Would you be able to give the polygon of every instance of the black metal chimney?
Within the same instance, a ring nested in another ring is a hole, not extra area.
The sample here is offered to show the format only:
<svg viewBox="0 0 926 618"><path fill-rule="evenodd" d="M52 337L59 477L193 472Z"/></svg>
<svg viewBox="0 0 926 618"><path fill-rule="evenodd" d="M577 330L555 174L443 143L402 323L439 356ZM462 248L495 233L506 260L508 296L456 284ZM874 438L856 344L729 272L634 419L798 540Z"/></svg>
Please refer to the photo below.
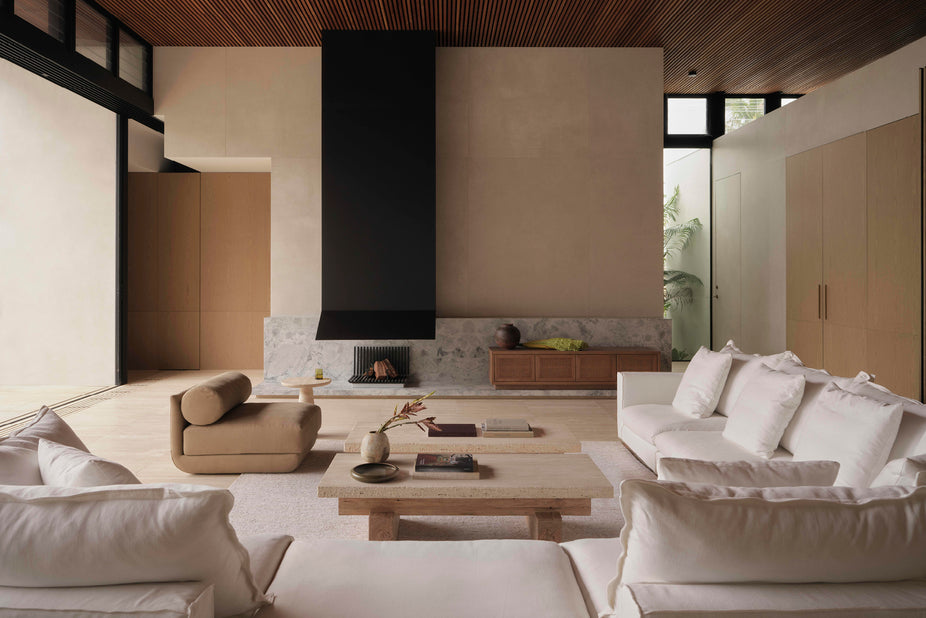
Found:
<svg viewBox="0 0 926 618"><path fill-rule="evenodd" d="M321 340L342 339L433 339L435 334L436 277L435 184L435 38L432 32L324 31L322 41L322 312L316 337Z"/></svg>

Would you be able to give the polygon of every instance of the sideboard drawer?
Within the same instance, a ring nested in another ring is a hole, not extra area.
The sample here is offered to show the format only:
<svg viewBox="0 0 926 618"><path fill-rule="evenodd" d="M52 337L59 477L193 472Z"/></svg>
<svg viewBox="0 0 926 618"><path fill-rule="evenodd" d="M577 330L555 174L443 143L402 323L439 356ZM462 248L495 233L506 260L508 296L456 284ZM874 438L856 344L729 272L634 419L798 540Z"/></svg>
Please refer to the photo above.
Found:
<svg viewBox="0 0 926 618"><path fill-rule="evenodd" d="M535 373L537 381L575 381L576 372L575 367L575 357L572 353L563 355L535 356Z"/></svg>
<svg viewBox="0 0 926 618"><path fill-rule="evenodd" d="M529 355L500 355L493 359L493 376L495 382L529 382L534 381L534 366L533 357Z"/></svg>
<svg viewBox="0 0 926 618"><path fill-rule="evenodd" d="M578 381L604 381L616 379L615 356L608 354L596 354L592 355L579 355L576 357L577 369L576 373Z"/></svg>
<svg viewBox="0 0 926 618"><path fill-rule="evenodd" d="M622 355L617 358L618 364L618 371L626 372L643 371L650 372L655 371L659 371L659 359L658 355Z"/></svg>

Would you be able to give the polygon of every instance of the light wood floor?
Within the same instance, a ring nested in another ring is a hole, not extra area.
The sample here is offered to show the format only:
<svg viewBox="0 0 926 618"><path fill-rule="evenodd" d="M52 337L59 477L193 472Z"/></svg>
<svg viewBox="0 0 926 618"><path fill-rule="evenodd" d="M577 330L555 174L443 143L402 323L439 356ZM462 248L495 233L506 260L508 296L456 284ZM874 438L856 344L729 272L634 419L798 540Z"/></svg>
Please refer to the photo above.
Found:
<svg viewBox="0 0 926 618"><path fill-rule="evenodd" d="M125 465L143 481L152 483L171 482L205 484L227 488L238 475L190 475L175 469L169 456L168 397L221 371L133 372L129 384L58 410L92 452ZM615 399L483 398L479 399L433 398L427 402L428 414L440 418L480 422L487 417L521 417L540 424L544 421L568 425L579 440L617 441ZM324 398L320 388L316 393L316 403L322 408L323 422L319 439L344 439L355 423L368 423L373 426L388 417L397 403L401 405L405 398L374 399L370 398ZM244 371L256 385L263 379L261 370Z"/></svg>
<svg viewBox="0 0 926 618"><path fill-rule="evenodd" d="M96 386L0 386L0 422L17 417L27 412L38 409L43 405L52 405L65 402L76 397L102 389L106 387Z"/></svg>

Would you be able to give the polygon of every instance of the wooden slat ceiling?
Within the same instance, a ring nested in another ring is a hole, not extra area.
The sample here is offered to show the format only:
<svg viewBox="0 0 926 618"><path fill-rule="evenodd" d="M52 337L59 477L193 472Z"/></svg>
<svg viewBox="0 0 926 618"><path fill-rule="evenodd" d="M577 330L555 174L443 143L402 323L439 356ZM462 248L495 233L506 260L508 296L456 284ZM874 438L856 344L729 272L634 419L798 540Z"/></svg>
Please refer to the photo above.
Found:
<svg viewBox="0 0 926 618"><path fill-rule="evenodd" d="M704 93L722 91L730 93L806 93L926 35L926 0L366 0L98 0L100 4L155 46L320 46L322 29L424 29L436 31L440 46L585 47L659 46L665 48L665 91L669 93ZM691 69L698 71L696 77L687 77Z"/></svg>

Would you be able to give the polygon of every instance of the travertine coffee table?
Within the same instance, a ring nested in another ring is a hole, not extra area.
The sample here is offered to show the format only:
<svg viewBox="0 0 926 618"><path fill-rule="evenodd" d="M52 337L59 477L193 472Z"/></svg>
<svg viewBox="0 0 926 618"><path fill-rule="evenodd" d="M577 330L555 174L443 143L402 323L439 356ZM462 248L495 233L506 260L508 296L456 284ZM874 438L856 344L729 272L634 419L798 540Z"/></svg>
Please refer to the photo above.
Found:
<svg viewBox="0 0 926 618"><path fill-rule="evenodd" d="M293 377L281 380L280 384L286 387L296 388L300 388L298 401L304 403L314 404L314 397L313 388L318 387L325 386L331 383L331 379L327 378L317 379L313 377Z"/></svg>
<svg viewBox="0 0 926 618"><path fill-rule="evenodd" d="M339 515L367 515L369 519L369 540L396 540L400 515L450 515L527 516L532 538L560 542L562 538L562 515L590 516L592 498L613 498L614 488L587 454L483 454L478 457L480 479L430 479L411 476L416 456L412 454L394 455L388 460L401 469L396 479L384 483L368 484L354 480L350 474L351 468L363 462L358 454L338 453L318 485L318 497L338 499Z"/></svg>
<svg viewBox="0 0 926 618"><path fill-rule="evenodd" d="M484 438L477 422L477 437L430 437L413 425L404 425L387 431L391 453L469 453L473 454L492 453L581 453L581 443L566 426L545 423L535 427L535 436L531 438ZM377 429L372 423L357 423L345 439L344 451L348 453L359 453L362 439L369 431ZM442 417L436 423L463 423L472 421Z"/></svg>

